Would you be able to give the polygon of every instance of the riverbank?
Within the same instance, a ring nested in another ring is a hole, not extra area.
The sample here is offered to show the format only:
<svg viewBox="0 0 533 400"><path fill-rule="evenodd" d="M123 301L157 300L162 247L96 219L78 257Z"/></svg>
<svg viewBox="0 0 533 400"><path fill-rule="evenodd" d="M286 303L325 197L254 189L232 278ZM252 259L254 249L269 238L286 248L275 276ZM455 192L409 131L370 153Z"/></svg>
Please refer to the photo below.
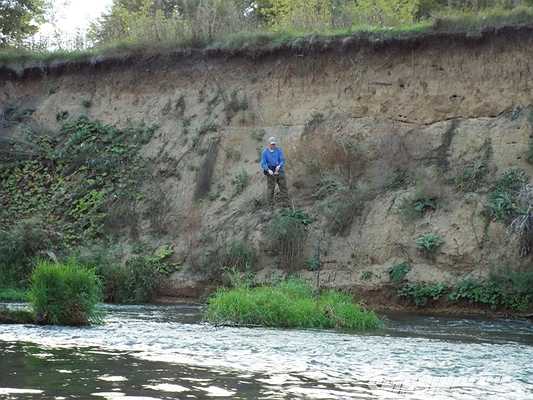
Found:
<svg viewBox="0 0 533 400"><path fill-rule="evenodd" d="M453 303L444 299L434 302L429 305L424 307L420 307L398 297L396 289L390 288L369 289L360 288L350 291L355 301L359 301L364 307L378 314L384 314L397 313L424 316L465 317L497 319L501 318L522 319L533 319L533 309L521 312L510 310L496 310L486 306L464 303ZM209 295L208 291L204 295L195 297L185 297L159 296L155 298L152 304L157 305L183 305L194 304L198 306L204 306Z"/></svg>

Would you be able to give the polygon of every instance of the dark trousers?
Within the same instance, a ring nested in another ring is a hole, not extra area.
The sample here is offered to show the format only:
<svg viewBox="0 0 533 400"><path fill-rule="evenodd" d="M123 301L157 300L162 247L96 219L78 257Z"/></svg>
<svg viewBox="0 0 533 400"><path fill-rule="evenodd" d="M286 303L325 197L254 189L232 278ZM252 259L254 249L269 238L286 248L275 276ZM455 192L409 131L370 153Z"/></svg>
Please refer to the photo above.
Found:
<svg viewBox="0 0 533 400"><path fill-rule="evenodd" d="M275 190L276 184L279 188L279 193L280 203L285 206L289 206L289 199L286 178L284 172L279 173L281 174L275 175L266 175L267 183L267 192L269 206L270 205L274 206Z"/></svg>

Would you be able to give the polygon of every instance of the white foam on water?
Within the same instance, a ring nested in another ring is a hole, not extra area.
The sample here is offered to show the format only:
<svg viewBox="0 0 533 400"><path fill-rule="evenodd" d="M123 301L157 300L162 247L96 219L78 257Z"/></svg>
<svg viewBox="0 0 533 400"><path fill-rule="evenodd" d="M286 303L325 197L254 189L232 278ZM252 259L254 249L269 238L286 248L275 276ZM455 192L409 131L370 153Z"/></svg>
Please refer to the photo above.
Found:
<svg viewBox="0 0 533 400"><path fill-rule="evenodd" d="M236 392L227 390L216 386L211 386L207 387L195 387L195 389L201 390L206 392L206 395L210 397L229 397L235 395Z"/></svg>
<svg viewBox="0 0 533 400"><path fill-rule="evenodd" d="M103 381L112 382L119 382L128 381L128 378L121 376L117 376L103 375L96 378Z"/></svg>
<svg viewBox="0 0 533 400"><path fill-rule="evenodd" d="M157 384L155 385L144 385L143 387L148 389L167 392L172 392L176 393L190 391L190 389L186 387L174 384Z"/></svg>
<svg viewBox="0 0 533 400"><path fill-rule="evenodd" d="M96 393L91 393L91 396L99 397L103 397L110 400L117 398L122 398L127 395L123 394L125 393L115 392L94 392Z"/></svg>
<svg viewBox="0 0 533 400"><path fill-rule="evenodd" d="M22 394L42 394L43 392L42 390L32 389L9 388L0 388L0 395Z"/></svg>

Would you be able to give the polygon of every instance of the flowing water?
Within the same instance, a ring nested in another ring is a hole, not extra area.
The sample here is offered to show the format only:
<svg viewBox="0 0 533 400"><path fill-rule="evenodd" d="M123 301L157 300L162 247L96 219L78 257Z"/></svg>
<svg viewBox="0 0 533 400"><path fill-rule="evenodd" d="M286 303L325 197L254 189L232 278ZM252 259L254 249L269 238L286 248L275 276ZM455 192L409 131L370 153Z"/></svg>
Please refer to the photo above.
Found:
<svg viewBox="0 0 533 400"><path fill-rule="evenodd" d="M528 321L459 319L412 316L388 316L384 330L363 334L340 333L329 331L217 327L201 323L200 308L195 306L108 306L105 325L83 328L0 325L0 399L202 399L221 398L244 399L439 399L533 400L533 324Z"/></svg>

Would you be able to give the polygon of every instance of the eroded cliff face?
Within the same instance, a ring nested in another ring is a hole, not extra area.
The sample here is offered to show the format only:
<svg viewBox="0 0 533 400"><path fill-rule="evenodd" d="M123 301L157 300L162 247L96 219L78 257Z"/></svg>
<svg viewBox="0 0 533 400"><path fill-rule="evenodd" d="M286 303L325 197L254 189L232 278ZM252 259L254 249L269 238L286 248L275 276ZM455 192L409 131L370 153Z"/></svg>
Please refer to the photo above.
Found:
<svg viewBox="0 0 533 400"><path fill-rule="evenodd" d="M288 158L287 173L294 208L304 210L314 218L300 258L301 273L314 279L316 273L308 271L304 261L319 257L321 285L348 288L376 288L389 282L389 267L405 261L411 264L408 281L455 283L467 275L486 276L493 267L508 266L519 269L530 260L518 256L516 240L510 237L503 223L493 221L483 214L491 184L508 168L523 168L531 177L533 168L526 160L533 122L532 36L519 34L468 41L443 40L415 45L305 53L273 54L259 58L190 56L177 60L164 56L102 66L89 64L64 73L0 81L0 112L10 107L33 110L30 123L38 130L58 130L58 114L72 118L84 114L93 119L120 126L141 121L160 126L153 138L142 150L151 174L143 185L144 199L135 204L135 240L129 228L124 229L123 242L137 240L173 246L175 262L182 266L162 287L163 295L198 295L197 288L208 281L198 267L206 253L236 238L248 242L258 253L258 279L268 278L279 266L279 255L266 236L273 214L261 203L266 185L258 167L258 154L269 136L278 136ZM335 176L360 192L344 229L330 229L336 202L326 202L329 195L317 195L321 179ZM402 209L406 199L420 195L436 200L437 206L423 208L421 218L406 218ZM437 234L445 241L433 256L423 255L415 244L416 237L429 232ZM484 169L474 189L459 189L461 176L476 164ZM18 138L22 128L16 124L2 129L2 137ZM251 177L241 192L235 189L243 170Z"/></svg>

